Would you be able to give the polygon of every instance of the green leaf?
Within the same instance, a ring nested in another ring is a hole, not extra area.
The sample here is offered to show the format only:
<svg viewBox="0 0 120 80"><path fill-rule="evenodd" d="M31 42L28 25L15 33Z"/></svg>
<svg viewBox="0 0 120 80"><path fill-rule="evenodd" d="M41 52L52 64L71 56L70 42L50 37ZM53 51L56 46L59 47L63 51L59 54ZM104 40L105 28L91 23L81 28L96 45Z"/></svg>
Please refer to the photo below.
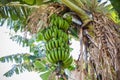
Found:
<svg viewBox="0 0 120 80"><path fill-rule="evenodd" d="M29 55L27 54L23 56L23 60L27 63L29 63L30 62Z"/></svg>
<svg viewBox="0 0 120 80"><path fill-rule="evenodd" d="M72 22L72 16L67 16L66 19L69 24L73 23Z"/></svg>
<svg viewBox="0 0 120 80"><path fill-rule="evenodd" d="M14 31L17 32L20 28L20 26L18 25L14 25Z"/></svg>
<svg viewBox="0 0 120 80"><path fill-rule="evenodd" d="M44 63L43 65L43 63L39 61L35 61L34 65L35 67L36 68L40 70L38 71L46 71L46 67Z"/></svg>
<svg viewBox="0 0 120 80"><path fill-rule="evenodd" d="M14 73L14 69L12 67L12 69L5 73L4 76L9 77L11 77Z"/></svg>
<svg viewBox="0 0 120 80"><path fill-rule="evenodd" d="M34 60L38 57L35 57L37 56L31 55L30 54L29 59Z"/></svg>
<svg viewBox="0 0 120 80"><path fill-rule="evenodd" d="M0 26L4 26L3 25L5 21L5 19L0 19Z"/></svg>
<svg viewBox="0 0 120 80"><path fill-rule="evenodd" d="M42 79L43 80L49 80L49 76L51 73L50 69L49 71L46 72L40 75L40 76Z"/></svg>
<svg viewBox="0 0 120 80"><path fill-rule="evenodd" d="M15 71L16 72L14 73L19 74L19 70L16 66Z"/></svg>
<svg viewBox="0 0 120 80"><path fill-rule="evenodd" d="M77 29L75 29L71 27L69 29L71 33L71 35L77 39L78 39L78 35L76 34L78 34Z"/></svg>
<svg viewBox="0 0 120 80"><path fill-rule="evenodd" d="M22 0L26 2L25 3L29 4L33 4L35 0Z"/></svg>
<svg viewBox="0 0 120 80"><path fill-rule="evenodd" d="M4 4L8 3L9 0L0 0L1 3Z"/></svg>
<svg viewBox="0 0 120 80"><path fill-rule="evenodd" d="M71 71L72 70L75 70L75 66L74 65L71 65L67 68Z"/></svg>
<svg viewBox="0 0 120 80"><path fill-rule="evenodd" d="M1 59L0 57L0 61L4 63L5 62L5 58L3 56Z"/></svg>
<svg viewBox="0 0 120 80"><path fill-rule="evenodd" d="M43 0L36 0L36 3L37 5L41 5L43 2Z"/></svg>
<svg viewBox="0 0 120 80"><path fill-rule="evenodd" d="M7 25L10 29L14 29L17 33L18 30L22 31L23 29L24 27L25 29L26 24L26 20L27 18L31 12L33 8L31 8L28 6L24 6L20 5L20 6L13 5L9 6L5 5L4 6L0 6L0 25L4 24L4 23L7 19Z"/></svg>
<svg viewBox="0 0 120 80"><path fill-rule="evenodd" d="M36 41L38 42L42 40L43 40L43 35L40 31L37 35Z"/></svg>

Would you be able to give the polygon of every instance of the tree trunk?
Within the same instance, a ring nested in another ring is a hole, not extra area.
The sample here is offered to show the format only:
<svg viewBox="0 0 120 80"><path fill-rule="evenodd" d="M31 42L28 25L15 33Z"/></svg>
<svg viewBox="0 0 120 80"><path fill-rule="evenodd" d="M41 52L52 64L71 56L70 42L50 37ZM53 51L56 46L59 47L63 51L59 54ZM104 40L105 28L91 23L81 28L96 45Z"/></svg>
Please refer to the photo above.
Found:
<svg viewBox="0 0 120 80"><path fill-rule="evenodd" d="M93 47L95 48L93 48L94 52L91 52L91 55L94 55L90 57L94 60L94 62L96 65L97 72L102 75L102 80L111 80L109 79L114 80L120 80L119 76L117 75L120 75L119 70L120 72L120 59L119 61L120 57L120 50L119 52L120 48L120 36L117 32L115 28L115 26L116 26L114 22L107 17L103 15L98 13L94 13L93 16L93 20L92 24L94 28L94 32L96 37L95 40L98 44L98 48Z"/></svg>

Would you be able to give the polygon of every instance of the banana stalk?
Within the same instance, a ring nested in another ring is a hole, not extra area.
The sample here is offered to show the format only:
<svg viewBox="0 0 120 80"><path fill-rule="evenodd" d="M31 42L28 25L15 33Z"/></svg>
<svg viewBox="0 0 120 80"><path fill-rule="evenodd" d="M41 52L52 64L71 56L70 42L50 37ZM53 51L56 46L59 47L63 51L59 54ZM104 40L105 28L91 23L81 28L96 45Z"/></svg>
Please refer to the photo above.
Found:
<svg viewBox="0 0 120 80"><path fill-rule="evenodd" d="M91 21L91 20L88 15L89 14L85 14L87 13L77 5L76 4L75 2L68 0L61 0L61 2L67 6L72 10L76 12L83 22L84 23L89 22L87 21Z"/></svg>

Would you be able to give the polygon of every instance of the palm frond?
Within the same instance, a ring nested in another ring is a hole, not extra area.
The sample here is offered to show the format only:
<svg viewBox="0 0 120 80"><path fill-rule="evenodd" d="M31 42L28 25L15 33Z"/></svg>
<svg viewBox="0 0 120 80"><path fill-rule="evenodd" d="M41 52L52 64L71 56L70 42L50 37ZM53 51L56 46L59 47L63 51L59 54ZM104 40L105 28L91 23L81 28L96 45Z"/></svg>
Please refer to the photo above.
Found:
<svg viewBox="0 0 120 80"><path fill-rule="evenodd" d="M12 40L17 42L18 44L23 46L24 47L29 45L33 43L33 42L34 41L30 42L31 39L28 39L19 35L13 35L15 36L11 36L10 39L12 39Z"/></svg>
<svg viewBox="0 0 120 80"><path fill-rule="evenodd" d="M34 68L33 63L24 63L20 64L14 65L14 67L4 74L4 76L9 77L10 77L14 74L16 73L17 74L23 73L25 71L30 71L28 72L33 71L34 71Z"/></svg>
<svg viewBox="0 0 120 80"><path fill-rule="evenodd" d="M34 5L38 5L43 4L41 3L48 1L46 0L29 0L31 1L27 0L2 0L0 1L1 5L6 5L10 3L16 3L16 2L21 4Z"/></svg>
<svg viewBox="0 0 120 80"><path fill-rule="evenodd" d="M2 57L1 56L0 61L4 63L5 62L12 62L10 61L17 63L15 64L14 65L9 71L4 74L4 76L9 77L11 77L14 73L19 74L25 71L30 71L28 72L33 71L39 71L37 72L46 71L48 68L47 64L46 66L46 61L43 56L37 55L31 55L27 53L22 54L24 53L20 54L16 54L8 56Z"/></svg>
<svg viewBox="0 0 120 80"><path fill-rule="evenodd" d="M2 25L6 20L7 22L7 26L11 29L15 29L16 33L19 29L20 30L22 31L24 27L25 29L26 24L26 20L28 16L32 10L31 8L22 6L16 6L12 5L14 6L0 6L0 13L1 27Z"/></svg>
<svg viewBox="0 0 120 80"><path fill-rule="evenodd" d="M22 45L24 47L29 47L31 54L32 52L35 56L40 57L45 57L45 42L43 41L41 41L40 37L41 39L41 37L39 33L37 34L39 35L34 35L30 37L32 38L29 39L23 36L17 35L15 35L11 36L11 39L16 42L20 45ZM42 37L43 37L43 36L42 35ZM43 40L43 39L42 38L42 40ZM37 42L36 43L36 41L37 41Z"/></svg>
<svg viewBox="0 0 120 80"><path fill-rule="evenodd" d="M17 53L19 54L15 54L7 56L1 57L0 60L2 62L12 62L21 63L27 60L26 59L29 59L30 56L33 56L27 53L21 53L23 54ZM25 58L25 57L26 57L27 58Z"/></svg>
<svg viewBox="0 0 120 80"><path fill-rule="evenodd" d="M28 72L32 71L43 72L47 70L48 70L49 66L46 64L46 60L43 58L40 59L40 57L27 54L22 55L20 54L19 53L19 58L17 58L13 57L17 64L14 64L14 65L9 71L4 74L4 76L9 77L10 77L14 74L16 73L17 74L23 73L25 71L30 71ZM6 59L8 59L12 56L7 56ZM20 62L20 57L22 57L21 61Z"/></svg>

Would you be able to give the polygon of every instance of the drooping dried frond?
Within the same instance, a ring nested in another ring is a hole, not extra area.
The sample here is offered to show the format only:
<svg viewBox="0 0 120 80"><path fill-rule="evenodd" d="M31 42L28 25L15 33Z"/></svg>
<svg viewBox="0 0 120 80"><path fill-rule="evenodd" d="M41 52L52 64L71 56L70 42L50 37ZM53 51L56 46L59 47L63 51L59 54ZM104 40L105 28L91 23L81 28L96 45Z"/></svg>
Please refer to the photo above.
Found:
<svg viewBox="0 0 120 80"><path fill-rule="evenodd" d="M94 14L93 15L93 19L94 23L93 21L92 24L94 27L94 32L96 36L95 37L95 42L96 42L98 47L96 47L92 44L93 45L89 47L90 51L91 58L94 62L96 66L97 72L98 73L102 75L103 79L104 80L110 80L110 79L114 80L118 77L115 76L118 75L117 72L114 72L120 69L118 66L120 66L120 65L117 60L118 60L117 56L120 55L120 50L119 52L120 46L120 36L118 32L116 31L115 27L115 23L112 21L106 16L96 13Z"/></svg>
<svg viewBox="0 0 120 80"><path fill-rule="evenodd" d="M119 27L120 29L119 25L118 25L109 17L110 15L109 11L107 10L106 6L103 6L106 4L101 4L99 5L95 3L94 2L96 1L94 0L93 1L93 3L91 0L92 3L96 4L96 6L94 5L93 7L93 4L89 5L88 4L88 9L92 15L93 22L92 23L93 31L94 35L93 38L95 42L96 43L92 43L89 47L90 51L89 52L91 57L90 57L94 64L95 64L96 74L100 76L99 77L101 76L102 80L118 80L120 79L118 75L119 75L120 69L120 62L119 58L120 52L120 32ZM97 43L97 47L93 44Z"/></svg>
<svg viewBox="0 0 120 80"><path fill-rule="evenodd" d="M57 13L58 14L65 9L65 6L62 5L58 3L52 3L48 5L42 5L37 9L35 10L37 11L35 11L28 17L26 30L30 30L31 33L35 33L41 30L42 30L47 27L49 22L48 23L49 18L53 13Z"/></svg>

